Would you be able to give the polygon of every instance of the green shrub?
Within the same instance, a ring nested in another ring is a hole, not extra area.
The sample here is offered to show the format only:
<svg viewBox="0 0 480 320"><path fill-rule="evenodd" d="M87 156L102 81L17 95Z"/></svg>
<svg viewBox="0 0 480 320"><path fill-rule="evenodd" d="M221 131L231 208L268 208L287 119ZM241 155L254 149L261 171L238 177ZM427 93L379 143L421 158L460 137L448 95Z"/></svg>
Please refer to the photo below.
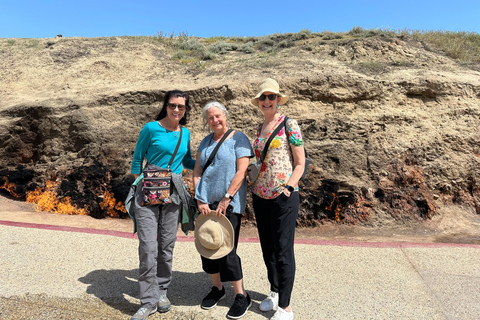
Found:
<svg viewBox="0 0 480 320"><path fill-rule="evenodd" d="M233 44L231 44L224 41L220 41L212 44L206 50L215 54L224 54L228 52L228 51L232 51L237 50L238 46L239 45Z"/></svg>
<svg viewBox="0 0 480 320"><path fill-rule="evenodd" d="M252 42L249 42L239 46L237 50L244 53L249 54L254 53L255 51L254 47Z"/></svg>
<svg viewBox="0 0 480 320"><path fill-rule="evenodd" d="M201 59L204 60L215 60L217 57L218 56L214 53L210 51L206 50L202 55Z"/></svg>
<svg viewBox="0 0 480 320"><path fill-rule="evenodd" d="M280 42L277 46L279 48L287 48L295 46L295 43L292 41L290 40L286 41L288 40L284 40Z"/></svg>
<svg viewBox="0 0 480 320"><path fill-rule="evenodd" d="M311 30L307 29L302 29L301 31L294 36L294 40L301 40L306 39L312 34Z"/></svg>
<svg viewBox="0 0 480 320"><path fill-rule="evenodd" d="M364 35L365 33L365 29L362 27L355 27L351 29L347 34L356 37L360 37Z"/></svg>
<svg viewBox="0 0 480 320"><path fill-rule="evenodd" d="M324 31L323 33L322 31L322 39L325 40L331 40L342 39L343 37L344 36L340 33L336 33L328 31Z"/></svg>
<svg viewBox="0 0 480 320"><path fill-rule="evenodd" d="M275 45L275 41L274 41L269 38L265 38L264 36L264 38L260 40L256 46L261 51L268 51L273 50Z"/></svg>
<svg viewBox="0 0 480 320"><path fill-rule="evenodd" d="M178 49L189 51L193 51L202 50L203 48L202 44L200 42L197 38L186 38L184 39L178 39L175 45Z"/></svg>

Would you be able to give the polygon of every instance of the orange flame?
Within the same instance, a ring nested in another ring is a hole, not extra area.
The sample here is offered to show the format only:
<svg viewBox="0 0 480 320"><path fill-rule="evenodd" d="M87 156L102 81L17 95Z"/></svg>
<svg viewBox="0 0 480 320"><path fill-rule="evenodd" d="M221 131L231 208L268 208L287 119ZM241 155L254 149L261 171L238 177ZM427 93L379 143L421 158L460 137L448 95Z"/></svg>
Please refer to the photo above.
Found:
<svg viewBox="0 0 480 320"><path fill-rule="evenodd" d="M8 178L7 177L3 177L4 183L0 188L5 190L11 195L14 197L19 198L23 197L22 196L21 194L16 193L16 185L13 183L9 182Z"/></svg>
<svg viewBox="0 0 480 320"><path fill-rule="evenodd" d="M119 216L116 210L126 213L126 211L125 207L123 203L119 201L117 202L112 193L108 192L110 191L105 191L105 193L103 197L103 202L99 203L100 207L104 210L107 210L107 215L113 217L119 217Z"/></svg>
<svg viewBox="0 0 480 320"><path fill-rule="evenodd" d="M59 201L58 196L56 190L58 183L51 181L47 181L45 188L39 187L34 191L28 193L26 199L26 203L35 203L35 209L38 211L47 211L61 214L78 215L88 215L88 211L84 208L79 209L74 205L71 204L71 197L66 197L60 200Z"/></svg>
<svg viewBox="0 0 480 320"><path fill-rule="evenodd" d="M341 220L341 216L340 214L342 210L342 206L338 203L336 208L335 211L335 221L340 222Z"/></svg>
<svg viewBox="0 0 480 320"><path fill-rule="evenodd" d="M342 207L340 203L337 203L336 207L335 208L335 221L339 222L341 221L341 217L340 214L342 210ZM331 211L337 197L336 193L334 193L332 192L333 197L332 201L329 206L328 206L324 209Z"/></svg>

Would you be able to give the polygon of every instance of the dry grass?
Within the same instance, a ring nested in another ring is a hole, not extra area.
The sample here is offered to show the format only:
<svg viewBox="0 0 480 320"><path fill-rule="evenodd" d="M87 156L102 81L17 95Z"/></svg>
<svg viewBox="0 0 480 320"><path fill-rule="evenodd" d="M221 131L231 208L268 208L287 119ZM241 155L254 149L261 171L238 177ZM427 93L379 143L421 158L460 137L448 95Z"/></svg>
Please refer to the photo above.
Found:
<svg viewBox="0 0 480 320"><path fill-rule="evenodd" d="M413 37L422 41L433 45L438 49L446 53L450 57L465 63L476 63L480 62L480 34L472 32L461 32L439 31L416 31L411 33Z"/></svg>

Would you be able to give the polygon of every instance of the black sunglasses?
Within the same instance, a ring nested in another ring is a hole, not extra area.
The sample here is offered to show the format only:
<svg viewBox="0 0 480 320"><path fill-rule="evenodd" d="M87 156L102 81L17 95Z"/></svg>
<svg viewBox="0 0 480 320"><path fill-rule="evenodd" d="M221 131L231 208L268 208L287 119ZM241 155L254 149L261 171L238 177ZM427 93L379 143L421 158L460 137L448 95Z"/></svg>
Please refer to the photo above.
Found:
<svg viewBox="0 0 480 320"><path fill-rule="evenodd" d="M269 100L272 101L276 99L277 98L277 94L272 94L266 95L262 94L258 99L261 101L266 101L264 100L268 97Z"/></svg>

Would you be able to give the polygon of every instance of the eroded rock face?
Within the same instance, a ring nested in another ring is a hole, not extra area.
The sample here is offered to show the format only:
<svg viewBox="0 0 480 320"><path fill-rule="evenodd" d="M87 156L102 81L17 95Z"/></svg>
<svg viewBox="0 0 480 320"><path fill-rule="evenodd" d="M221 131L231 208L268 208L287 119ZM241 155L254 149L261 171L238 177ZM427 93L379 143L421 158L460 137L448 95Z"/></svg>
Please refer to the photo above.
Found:
<svg viewBox="0 0 480 320"><path fill-rule="evenodd" d="M449 64L448 68L432 70L432 64L420 71L420 64L430 62L414 47L409 47L402 42L385 45L360 42L335 48L336 52L325 48L326 63L309 56L307 60L312 69L290 75L286 72L272 70L272 76L278 79L282 89L290 96L290 102L280 110L300 123L311 163L307 177L300 182L302 203L298 222L302 225L315 225L327 220L378 226L385 217L396 221L428 219L437 213L440 207L454 203L461 204L480 213L480 73L457 66L444 57L435 55L435 66ZM88 207L91 215L98 218L105 216L106 210L100 205L107 190L118 200L123 201L134 178L128 172L139 131L146 122L152 121L159 111L164 94L172 87L169 83L164 88L153 89L138 85L138 90L111 90L101 94L84 95L80 98L56 98L0 106L0 182L6 190L7 181L16 185L14 192L21 196L50 180L57 181L58 197L71 197L72 203L80 207ZM249 101L255 94L256 82L266 76L256 69L255 79L229 76L208 78L212 70L175 86L190 92L193 108L188 126L192 134L192 151L206 134L201 119L201 109L207 101L217 100L225 104L229 110L228 121L233 128L243 131L253 143L257 126L262 120L262 115ZM348 61L381 55L381 50L412 59L411 67L373 75L358 73ZM250 203L247 207L247 219L254 219ZM185 170L185 181L190 184L189 172ZM118 209L119 216L126 215ZM105 57L105 64L112 65Z"/></svg>

